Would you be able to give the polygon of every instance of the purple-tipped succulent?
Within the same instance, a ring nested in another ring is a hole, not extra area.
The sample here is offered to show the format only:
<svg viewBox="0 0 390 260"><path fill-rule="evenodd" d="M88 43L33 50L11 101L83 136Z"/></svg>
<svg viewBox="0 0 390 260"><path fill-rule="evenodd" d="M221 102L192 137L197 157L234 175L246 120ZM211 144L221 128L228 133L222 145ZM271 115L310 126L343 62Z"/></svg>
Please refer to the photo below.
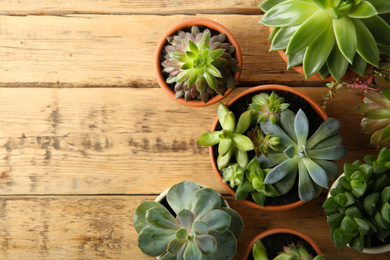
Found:
<svg viewBox="0 0 390 260"><path fill-rule="evenodd" d="M201 33L198 26L192 26L191 32L179 31L177 35L167 37L168 44L165 47L166 54L162 63L163 71L168 74L166 81L169 84L174 84L175 97L180 98L184 97L186 101L191 100L202 100L205 104L212 97L218 94L223 96L227 90L235 87L237 83L233 77L233 73L241 70L238 61L231 56L235 51L235 47L227 42L225 42L228 37L223 33L211 37L211 32L208 28Z"/></svg>

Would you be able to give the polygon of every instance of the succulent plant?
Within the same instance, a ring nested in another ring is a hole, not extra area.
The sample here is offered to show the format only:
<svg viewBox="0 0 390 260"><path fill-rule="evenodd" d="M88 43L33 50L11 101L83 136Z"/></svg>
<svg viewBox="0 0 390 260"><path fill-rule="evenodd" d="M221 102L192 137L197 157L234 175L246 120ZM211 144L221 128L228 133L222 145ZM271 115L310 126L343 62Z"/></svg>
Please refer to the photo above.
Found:
<svg viewBox="0 0 390 260"><path fill-rule="evenodd" d="M307 202L320 194L322 187L328 188L328 180L336 179L339 170L337 164L328 160L338 160L346 155L346 148L342 145L343 139L338 133L340 127L340 123L337 119L330 118L323 122L313 135L309 139L309 122L305 113L300 109L296 115L292 111L287 109L281 113L280 126L277 124L273 125L270 121L266 121L260 124L265 134L271 133L274 136L279 136L282 146L278 152L271 152L268 157L262 156L258 159L262 168L272 168L265 177L264 184L275 184L276 188L281 194L285 194L293 187L298 172L298 190L299 196L302 201Z"/></svg>
<svg viewBox="0 0 390 260"><path fill-rule="evenodd" d="M237 164L233 164L223 169L223 180L225 183L229 182L232 188L238 186L235 197L236 200L242 200L247 199L250 193L252 198L259 206L264 206L265 201L267 197L272 197L281 196L277 190L273 185L264 183L265 176L270 169L261 169L260 165L256 158L253 158L248 164L245 171Z"/></svg>
<svg viewBox="0 0 390 260"><path fill-rule="evenodd" d="M330 190L330 195L324 203L323 207L328 218L327 220L328 224L331 228L330 236L336 247L341 247L347 244L352 248L362 252L364 248L371 247L374 237L378 238L380 241L384 241L390 234L390 149L384 148L380 151L377 159L373 156L366 156L364 159L365 163L357 161L351 164L344 164L344 176L340 177L336 186Z"/></svg>
<svg viewBox="0 0 390 260"><path fill-rule="evenodd" d="M299 244L296 246L293 244L286 246L283 247L283 252L281 252L272 260L321 260L325 259L325 255L318 255L314 257L307 251L303 244ZM252 253L254 260L268 260L267 251L264 245L260 239L256 241L256 242L252 249Z"/></svg>
<svg viewBox="0 0 390 260"><path fill-rule="evenodd" d="M280 138L277 136L271 136L271 134L264 135L260 127L256 126L255 128L251 130L247 133L249 138L250 138L255 146L255 147L256 156L259 157L262 153L265 157L270 151L270 149L276 151L277 147L280 143Z"/></svg>
<svg viewBox="0 0 390 260"><path fill-rule="evenodd" d="M390 50L390 27L387 21L379 16L390 13L390 2L385 0L266 0L259 6L265 13L260 23L274 28L270 36L272 41L271 50L285 50L288 58L288 68L302 64L306 79L318 72L320 76L325 79L330 73L337 82L342 78L348 68L362 76L368 63L378 68L380 57L380 51L389 54Z"/></svg>
<svg viewBox="0 0 390 260"><path fill-rule="evenodd" d="M248 162L248 157L247 152L255 149L254 145L250 138L244 135L243 134L251 124L252 115L250 110L243 112L239 118L237 125L236 124L235 116L224 104L220 103L218 107L218 114L219 122L223 130L209 132L202 134L196 141L203 146L211 146L219 144L218 149L219 154L217 160L218 169L220 170L228 166L233 154L237 162L244 170Z"/></svg>
<svg viewBox="0 0 390 260"><path fill-rule="evenodd" d="M186 101L191 100L201 100L205 103L216 94L224 95L226 90L234 88L237 84L231 74L241 70L238 61L231 56L235 51L235 47L226 42L227 37L224 33L217 35L211 37L211 33L208 28L201 33L198 26L192 26L191 32L179 31L178 35L167 37L168 44L165 48L166 53L165 60L161 63L164 68L163 72L169 73L169 77L165 80L169 84L176 83L174 89L176 98L184 97Z"/></svg>
<svg viewBox="0 0 390 260"><path fill-rule="evenodd" d="M187 259L212 259L221 260L230 259L235 255L237 247L236 239L240 236L243 226L242 220L238 213L232 209L225 207L226 203L221 196L215 190L208 188L202 188L190 181L184 181L171 187L168 192L166 197L168 204L176 216L172 215L169 210L159 203L154 201L146 201L137 207L134 217L134 225L136 230L139 234L138 239L138 245L143 253L150 256L159 257L160 260Z"/></svg>
<svg viewBox="0 0 390 260"><path fill-rule="evenodd" d="M253 123L260 123L266 120L270 120L272 124L274 124L279 121L280 113L284 110L288 108L289 104L284 102L284 98L278 96L274 91L270 95L266 93L261 93L256 95L252 98L252 102L247 109L252 111Z"/></svg>

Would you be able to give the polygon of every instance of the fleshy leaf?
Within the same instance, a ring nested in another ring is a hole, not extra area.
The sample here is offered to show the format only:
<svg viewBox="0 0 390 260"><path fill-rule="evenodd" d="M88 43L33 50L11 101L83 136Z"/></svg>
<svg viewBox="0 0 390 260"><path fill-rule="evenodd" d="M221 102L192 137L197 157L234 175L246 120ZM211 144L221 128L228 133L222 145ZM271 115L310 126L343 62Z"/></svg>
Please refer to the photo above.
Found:
<svg viewBox="0 0 390 260"><path fill-rule="evenodd" d="M279 181L284 178L296 164L297 163L297 159L295 158L291 158L293 159L288 159L276 166L267 174L265 179L264 182L266 184L273 184Z"/></svg>
<svg viewBox="0 0 390 260"><path fill-rule="evenodd" d="M207 132L203 134L196 140L200 145L205 146L212 146L217 144L220 142L220 138L218 137L220 133L220 131L214 131L212 132Z"/></svg>
<svg viewBox="0 0 390 260"><path fill-rule="evenodd" d="M205 188L198 190L193 197L191 212L193 212L195 216L195 220L201 219L210 211L221 207L221 199L219 194L215 190L208 188Z"/></svg>
<svg viewBox="0 0 390 260"><path fill-rule="evenodd" d="M249 137L243 135L237 134L232 134L231 136L233 143L239 150L244 151L248 151L253 150L255 149L254 145L252 141Z"/></svg>
<svg viewBox="0 0 390 260"><path fill-rule="evenodd" d="M146 212L145 219L149 226L164 229L171 229L176 231L176 230L180 228L181 227L177 224L176 220L168 210L164 207L154 207Z"/></svg>
<svg viewBox="0 0 390 260"><path fill-rule="evenodd" d="M207 223L203 221L198 220L194 222L192 226L192 231L197 235L205 235L209 233L209 229Z"/></svg>
<svg viewBox="0 0 390 260"><path fill-rule="evenodd" d="M186 209L190 210L193 200L194 197L196 192L200 189L198 185L193 182L187 181L183 181L183 182L173 185L169 190L167 196L167 200L169 204L175 213L178 214L182 209Z"/></svg>
<svg viewBox="0 0 390 260"><path fill-rule="evenodd" d="M364 22L364 23L368 28L378 44L385 46L390 46L390 37L387 36L390 35L390 25L385 22L381 17L377 16L373 16L373 17L366 19L361 20ZM390 3L389 1L385 0L388 3Z"/></svg>
<svg viewBox="0 0 390 260"><path fill-rule="evenodd" d="M235 254L236 254L237 250L237 242L235 237L233 233L229 230L224 233L220 234L213 234L213 236L217 241L217 250L213 253L209 255L206 259L213 260L221 260L232 259Z"/></svg>
<svg viewBox="0 0 390 260"><path fill-rule="evenodd" d="M297 137L298 145L298 149L300 149L304 144L305 146L306 142L308 135L309 127L309 123L306 114L300 108L296 115L294 125L295 132Z"/></svg>
<svg viewBox="0 0 390 260"><path fill-rule="evenodd" d="M202 253L195 243L192 241L188 241L187 247L185 248L184 255L184 259L189 260L201 260L202 256Z"/></svg>
<svg viewBox="0 0 390 260"><path fill-rule="evenodd" d="M328 180L327 175L324 169L323 169L317 164L309 158L302 158L302 160L306 167L312 180L317 184L320 185L320 186L328 189L329 183L328 185Z"/></svg>
<svg viewBox="0 0 390 260"><path fill-rule="evenodd" d="M176 218L177 218L177 222L181 225L180 226L186 229L188 233L191 231L191 228L194 221L194 214L190 211L187 209L182 209L178 214Z"/></svg>
<svg viewBox="0 0 390 260"><path fill-rule="evenodd" d="M157 257L166 251L169 243L171 240L175 239L175 230L155 228L150 227L146 227L139 233L138 240L138 245L143 253L149 256Z"/></svg>
<svg viewBox="0 0 390 260"><path fill-rule="evenodd" d="M205 236L197 236L195 239L195 243L203 254L206 255L208 255L216 251L217 249L217 243L216 239L212 236L208 235L203 235Z"/></svg>
<svg viewBox="0 0 390 260"><path fill-rule="evenodd" d="M229 228L231 224L231 216L223 210L217 210L219 209L208 212L201 220L208 224L209 232L210 234L215 233L219 233L224 232L229 229Z"/></svg>
<svg viewBox="0 0 390 260"><path fill-rule="evenodd" d="M377 67L379 66L379 52L374 38L362 21L355 19L354 20L354 24L356 29L357 45L357 51L362 58L367 62Z"/></svg>
<svg viewBox="0 0 390 260"><path fill-rule="evenodd" d="M236 238L239 238L243 230L243 221L240 215L234 210L230 208L229 208L224 207L220 209L224 211L227 213L231 216L231 224L229 229L231 230Z"/></svg>
<svg viewBox="0 0 390 260"><path fill-rule="evenodd" d="M337 44L340 50L343 55L348 61L348 62L352 64L356 51L357 42L355 26L353 22L350 18L344 16L339 19L333 19L333 28Z"/></svg>
<svg viewBox="0 0 390 260"><path fill-rule="evenodd" d="M136 229L137 233L140 233L143 228L147 226L147 223L145 217L148 210L155 207L163 207L163 205L157 202L153 201L146 201L139 205L136 210L134 216L134 228Z"/></svg>
<svg viewBox="0 0 390 260"><path fill-rule="evenodd" d="M374 6L369 2L367 1L362 1L357 5L356 5L349 11L347 15L352 18L359 18L357 19L368 18L377 15L378 13Z"/></svg>
<svg viewBox="0 0 390 260"><path fill-rule="evenodd" d="M252 113L252 111L250 110L248 110L241 114L241 115L239 118L237 125L234 132L238 134L242 134L247 130L251 123Z"/></svg>
<svg viewBox="0 0 390 260"><path fill-rule="evenodd" d="M231 148L232 143L233 143L231 139L229 138L227 139L221 139L218 147L218 153L222 156L226 155L229 151Z"/></svg>
<svg viewBox="0 0 390 260"><path fill-rule="evenodd" d="M299 197L303 202L307 202L311 200L315 197L315 189L307 170L306 167L302 161L301 160L298 164L298 170L299 176L298 189Z"/></svg>
<svg viewBox="0 0 390 260"><path fill-rule="evenodd" d="M337 133L340 129L341 124L339 120L333 118L329 118L325 121L324 121L316 131L308 140L306 143L306 148L309 149L313 148L314 146L323 140Z"/></svg>

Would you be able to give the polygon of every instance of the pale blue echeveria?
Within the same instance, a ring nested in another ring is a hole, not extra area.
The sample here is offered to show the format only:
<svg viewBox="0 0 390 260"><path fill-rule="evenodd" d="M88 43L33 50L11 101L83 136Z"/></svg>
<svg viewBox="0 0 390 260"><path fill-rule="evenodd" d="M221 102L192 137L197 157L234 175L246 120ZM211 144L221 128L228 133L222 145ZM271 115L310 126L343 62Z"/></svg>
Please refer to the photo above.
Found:
<svg viewBox="0 0 390 260"><path fill-rule="evenodd" d="M248 157L247 152L255 149L254 145L250 138L244 134L245 132L251 124L252 116L252 112L249 110L241 114L237 123L234 115L224 104L220 103L218 107L218 117L222 130L218 131L207 132L201 135L196 141L203 146L212 146L218 144L218 153L217 164L219 171L228 166L233 155L234 155L237 162L244 170L248 162Z"/></svg>
<svg viewBox="0 0 390 260"><path fill-rule="evenodd" d="M261 126L265 134L271 133L274 136L279 136L282 146L278 152L272 152L267 157L263 156L259 158L262 168L268 168L273 167L264 180L264 184L274 184L281 194L287 193L293 186L298 175L298 191L300 199L305 202L309 201L318 196L322 188L328 188L328 181L334 179L338 176L339 170L338 165L330 161L340 159L346 155L346 148L342 145L343 139L338 133L340 127L340 123L337 119L330 118L323 122L313 135L309 139L309 122L305 113L300 109L296 115L292 111L287 109L281 113L280 125L274 125L268 121L263 122Z"/></svg>
<svg viewBox="0 0 390 260"><path fill-rule="evenodd" d="M170 207L175 214L173 216L168 209L158 202L150 201L146 201L137 207L134 217L134 226L138 234L138 245L142 252L150 256L159 257L160 260L189 259L199 260L210 259L220 260L231 259L236 253L237 247L237 243L236 239L240 236L243 226L243 222L239 214L231 208L227 208L225 202L219 193L214 190L209 188L202 188L190 181L184 181L171 187L168 192L167 197L167 201Z"/></svg>
<svg viewBox="0 0 390 260"><path fill-rule="evenodd" d="M265 0L259 7L266 13L259 22L275 29L269 38L272 42L271 50L286 50L289 68L302 64L306 79L318 72L323 79L331 74L336 81L340 80L348 68L363 76L367 63L379 67L380 51L384 54L390 54L390 26L382 16L390 12L390 1L384 0Z"/></svg>

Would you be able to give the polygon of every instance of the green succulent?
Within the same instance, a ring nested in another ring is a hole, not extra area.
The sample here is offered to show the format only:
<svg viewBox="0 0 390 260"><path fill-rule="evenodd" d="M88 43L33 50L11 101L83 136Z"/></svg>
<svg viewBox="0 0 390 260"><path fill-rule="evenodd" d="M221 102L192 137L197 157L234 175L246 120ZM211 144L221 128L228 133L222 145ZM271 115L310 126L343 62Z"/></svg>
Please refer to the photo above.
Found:
<svg viewBox="0 0 390 260"><path fill-rule="evenodd" d="M284 98L278 96L274 91L270 95L266 93L261 93L256 95L252 98L252 102L247 109L252 111L253 119L254 124L263 122L266 120L270 120L274 124L279 121L280 113L284 110L288 108L289 104L284 102Z"/></svg>
<svg viewBox="0 0 390 260"><path fill-rule="evenodd" d="M361 252L364 248L371 247L371 241L374 236L383 241L390 236L390 150L384 147L380 152L377 159L373 156L366 156L363 163L356 161L352 164L344 164L344 176L340 177L336 186L330 190L330 195L324 203L323 207L328 218L327 220L328 224L331 228L330 236L336 247L341 247L347 244L352 248Z"/></svg>
<svg viewBox="0 0 390 260"><path fill-rule="evenodd" d="M283 247L283 252L281 252L272 260L321 260L325 259L325 255L318 255L314 257L307 251L303 244L300 244L296 246L293 244L286 246ZM261 240L260 239L256 241L256 242L252 249L252 253L254 260L268 260L267 250Z"/></svg>
<svg viewBox="0 0 390 260"><path fill-rule="evenodd" d="M247 152L255 149L254 145L250 138L244 135L243 134L251 124L252 114L250 110L243 112L239 118L237 125L236 124L235 116L224 104L220 103L218 107L218 114L219 122L223 130L209 132L202 134L196 141L203 146L211 146L219 144L218 149L219 154L217 160L218 169L221 170L229 165L229 162L234 154L237 162L244 170L248 162L248 157Z"/></svg>
<svg viewBox="0 0 390 260"><path fill-rule="evenodd" d="M280 126L276 124L274 125L269 121L261 122L261 128L265 134L271 133L274 136L278 136L282 145L279 151L270 153L268 157L262 156L259 159L262 168L273 168L266 176L264 182L266 184L275 184L278 191L282 194L287 193L293 186L298 175L298 190L299 196L302 201L307 202L320 194L322 187L328 188L328 180L335 179L338 175L339 169L336 163L329 161L340 159L346 155L346 148L342 145L343 139L338 133L340 127L340 123L337 119L330 118L323 122L313 135L309 139L309 122L305 113L300 109L296 115L292 111L287 109L281 113Z"/></svg>
<svg viewBox="0 0 390 260"><path fill-rule="evenodd" d="M255 146L255 147L256 156L259 157L262 153L265 157L271 150L277 151L277 147L280 143L280 138L277 136L271 136L271 134L264 135L259 126L256 126L256 127L247 133L249 138L251 139Z"/></svg>
<svg viewBox="0 0 390 260"><path fill-rule="evenodd" d="M190 32L179 31L178 35L167 37L168 44L165 48L166 54L165 59L162 63L164 73L170 74L166 81L169 85L175 83L174 89L176 98L184 97L186 101L191 100L201 100L205 103L216 94L223 96L228 88L231 89L235 87L237 83L231 74L241 70L238 61L231 56L235 51L235 47L226 42L226 35L223 33L212 37L209 28L200 33L199 27L193 26Z"/></svg>
<svg viewBox="0 0 390 260"><path fill-rule="evenodd" d="M237 243L236 239L240 236L243 226L243 221L237 212L229 208L225 207L225 202L219 193L212 189L208 188L201 188L195 183L188 181L184 181L171 187L168 192L166 199L175 216L171 214L169 210L159 203L154 201L147 201L139 205L134 216L134 226L138 234L138 245L142 252L150 256L159 257L160 260L193 259L205 259L222 260L231 259L236 253L237 247Z"/></svg>
<svg viewBox="0 0 390 260"><path fill-rule="evenodd" d="M250 194L255 203L256 203L263 207L267 197L274 197L281 196L277 190L273 185L264 183L265 176L270 169L261 169L260 165L256 158L253 158L248 164L245 171L237 164L231 165L223 169L223 180L225 183L230 182L230 186L233 188L236 186L238 186L235 197L236 200L242 200L246 199Z"/></svg>
<svg viewBox="0 0 390 260"><path fill-rule="evenodd" d="M390 1L384 0L265 0L259 7L266 13L259 22L274 29L269 37L272 41L271 50L285 50L288 58L288 68L302 64L306 79L318 72L323 79L330 74L338 82L343 76L348 68L362 76L368 63L378 68L381 53L390 54L390 25L380 16L390 13Z"/></svg>

